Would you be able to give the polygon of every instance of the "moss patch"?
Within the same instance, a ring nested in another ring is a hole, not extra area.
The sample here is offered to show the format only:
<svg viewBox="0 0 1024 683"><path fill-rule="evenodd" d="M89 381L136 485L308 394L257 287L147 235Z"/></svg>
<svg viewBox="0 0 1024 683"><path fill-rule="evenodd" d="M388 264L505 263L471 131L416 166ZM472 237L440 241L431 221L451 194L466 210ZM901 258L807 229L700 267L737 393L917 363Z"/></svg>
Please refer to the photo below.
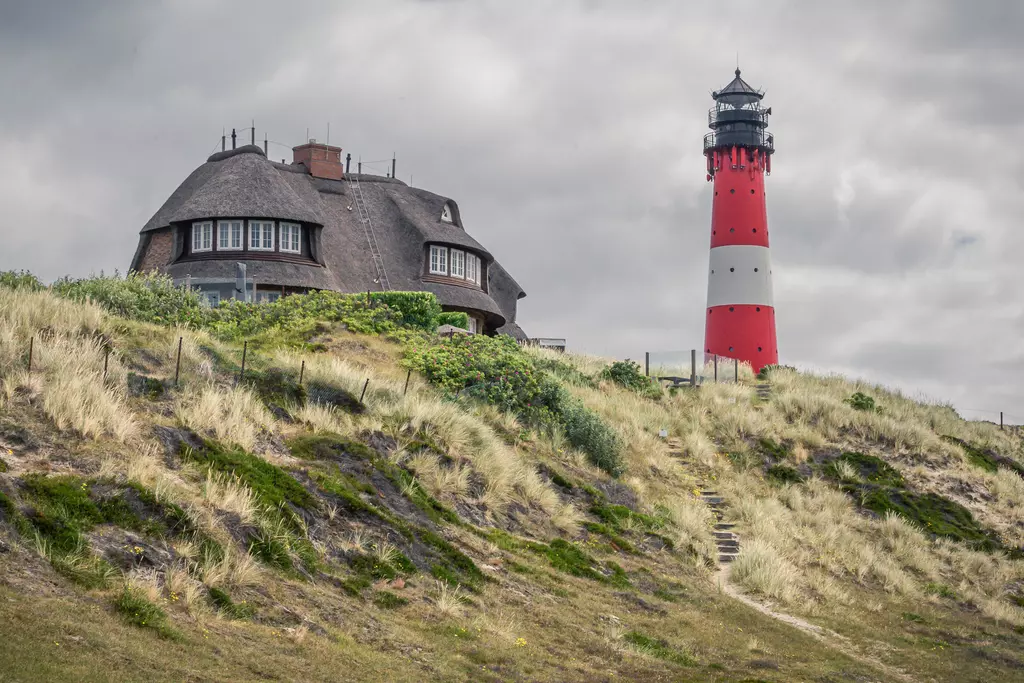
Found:
<svg viewBox="0 0 1024 683"><path fill-rule="evenodd" d="M667 641L649 636L638 631L630 631L623 636L624 640L641 652L662 660L683 666L692 666L698 664L692 656L681 649L671 646Z"/></svg>
<svg viewBox="0 0 1024 683"><path fill-rule="evenodd" d="M975 466L991 473L996 473L1000 467L1012 470L1024 478L1024 465L1008 457L1001 455L990 449L983 449L975 446L961 439L950 436L941 436L943 440L961 447L964 451L969 462Z"/></svg>
<svg viewBox="0 0 1024 683"><path fill-rule="evenodd" d="M773 465L768 468L766 475L768 479L774 483L782 485L785 484L798 484L804 481L804 477L795 469L791 467L783 465Z"/></svg>
<svg viewBox="0 0 1024 683"><path fill-rule="evenodd" d="M761 453L775 460L783 460L791 457L791 451L787 446L778 443L768 438L761 438L758 443L758 448Z"/></svg>
<svg viewBox="0 0 1024 683"><path fill-rule="evenodd" d="M1002 544L992 532L983 528L974 518L970 511L956 502L934 493L921 494L902 489L866 485L857 492L860 497L862 506L881 515L891 511L898 513L927 533L964 542L978 549L990 551L1001 548Z"/></svg>
<svg viewBox="0 0 1024 683"><path fill-rule="evenodd" d="M256 613L255 607L244 601L240 603L235 603L227 592L217 587L212 587L208 590L211 603L223 614L231 619L251 619Z"/></svg>
<svg viewBox="0 0 1024 683"><path fill-rule="evenodd" d="M396 595L387 591L379 591L374 593L373 601L375 605L383 609L396 609L408 604L409 600Z"/></svg>
<svg viewBox="0 0 1024 683"><path fill-rule="evenodd" d="M905 482L900 472L877 457L857 452L844 452L836 459L825 467L825 474L836 479L842 479L837 467L837 463L844 462L851 466L861 480L882 486L897 487L903 487Z"/></svg>
<svg viewBox="0 0 1024 683"><path fill-rule="evenodd" d="M362 443L334 435L309 435L297 437L287 440L286 444L294 457L312 460L336 460L346 458L354 458L366 460L372 460L377 456L376 452Z"/></svg>
<svg viewBox="0 0 1024 683"><path fill-rule="evenodd" d="M260 458L241 449L228 448L214 441L206 440L204 449L192 449L185 446L182 454L185 459L207 467L211 470L233 474L243 481L264 505L276 508L287 502L297 507L309 509L315 508L315 500L303 486L284 470Z"/></svg>

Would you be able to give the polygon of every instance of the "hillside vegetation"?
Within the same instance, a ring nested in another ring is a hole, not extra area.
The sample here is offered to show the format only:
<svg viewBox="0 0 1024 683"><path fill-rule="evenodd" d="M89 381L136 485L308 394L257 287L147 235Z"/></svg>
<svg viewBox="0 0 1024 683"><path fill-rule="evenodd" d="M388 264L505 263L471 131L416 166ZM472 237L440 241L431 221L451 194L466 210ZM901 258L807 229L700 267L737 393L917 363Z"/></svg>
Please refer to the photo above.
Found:
<svg viewBox="0 0 1024 683"><path fill-rule="evenodd" d="M26 273L0 273L0 680L735 681L1016 680L1024 664L1024 443L1018 431L961 419L950 406L924 404L876 386L770 367L760 379L741 367L740 381L668 391L651 382L630 362L520 347L509 338L433 334L439 323L460 324L427 293L309 294L258 306L229 301L212 310L164 278L132 275L42 284ZM740 553L731 564L719 564L718 521L735 524ZM703 490L722 497L719 521Z"/></svg>

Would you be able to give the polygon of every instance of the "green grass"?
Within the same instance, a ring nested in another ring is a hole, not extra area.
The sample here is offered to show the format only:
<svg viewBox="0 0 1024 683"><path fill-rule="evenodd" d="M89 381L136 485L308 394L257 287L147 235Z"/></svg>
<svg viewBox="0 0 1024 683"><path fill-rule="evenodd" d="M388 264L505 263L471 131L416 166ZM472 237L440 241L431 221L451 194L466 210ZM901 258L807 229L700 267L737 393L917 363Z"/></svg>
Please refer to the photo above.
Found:
<svg viewBox="0 0 1024 683"><path fill-rule="evenodd" d="M192 449L185 447L182 454L184 459L191 461L215 471L231 473L243 481L263 504L269 507L278 508L285 503L289 503L297 507L307 509L315 509L316 502L313 496L287 472L259 457L240 449L230 448L211 440L207 440L203 449Z"/></svg>
<svg viewBox="0 0 1024 683"><path fill-rule="evenodd" d="M134 626L152 629L163 638L177 640L182 637L168 622L167 614L157 605L149 601L137 591L126 586L114 600L114 607L126 622Z"/></svg>
<svg viewBox="0 0 1024 683"><path fill-rule="evenodd" d="M698 663L691 655L680 649L672 646L666 641L649 636L635 630L627 633L623 636L624 640L640 651L662 660L683 666L693 666Z"/></svg>
<svg viewBox="0 0 1024 683"><path fill-rule="evenodd" d="M408 604L409 600L396 595L387 591L378 591L374 593L373 600L375 605L383 609L396 609Z"/></svg>
<svg viewBox="0 0 1024 683"><path fill-rule="evenodd" d="M791 457L791 452L789 448L782 444L777 443L771 439L767 438L761 438L758 443L759 450L765 455L776 460L783 460Z"/></svg>
<svg viewBox="0 0 1024 683"><path fill-rule="evenodd" d="M783 465L773 465L768 468L766 475L769 480L777 484L798 484L804 481L804 477L795 469L791 467Z"/></svg>
<svg viewBox="0 0 1024 683"><path fill-rule="evenodd" d="M208 590L211 602L218 610L230 619L239 619L241 620L250 619L255 615L256 611L254 606L244 601L240 603L234 602L229 594L225 591L216 587L212 587Z"/></svg>

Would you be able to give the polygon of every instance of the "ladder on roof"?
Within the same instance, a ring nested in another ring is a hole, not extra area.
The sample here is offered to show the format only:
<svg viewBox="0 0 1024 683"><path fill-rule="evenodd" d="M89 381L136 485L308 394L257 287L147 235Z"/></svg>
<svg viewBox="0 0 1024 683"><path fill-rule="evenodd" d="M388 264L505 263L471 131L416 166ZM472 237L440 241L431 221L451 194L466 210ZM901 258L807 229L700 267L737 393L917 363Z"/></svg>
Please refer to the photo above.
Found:
<svg viewBox="0 0 1024 683"><path fill-rule="evenodd" d="M351 185L356 208L359 218L362 223L376 270L379 283L383 291L392 291L376 238L368 208L364 200L358 176L353 175Z"/></svg>

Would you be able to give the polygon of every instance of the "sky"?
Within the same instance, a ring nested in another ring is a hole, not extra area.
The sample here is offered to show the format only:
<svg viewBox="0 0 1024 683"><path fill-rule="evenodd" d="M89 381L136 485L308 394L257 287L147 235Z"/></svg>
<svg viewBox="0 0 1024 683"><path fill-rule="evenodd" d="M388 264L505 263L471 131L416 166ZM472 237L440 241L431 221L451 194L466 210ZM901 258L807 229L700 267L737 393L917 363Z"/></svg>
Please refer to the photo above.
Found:
<svg viewBox="0 0 1024 683"><path fill-rule="evenodd" d="M396 158L398 179L457 200L465 228L491 251L526 290L517 320L532 337L565 337L570 349L621 358L680 358L703 345L711 202L702 151L711 91L729 83L738 60L745 80L764 91L777 151L766 183L780 363L880 382L915 397L951 403L967 418L1024 422L1024 247L1024 157L1017 150L1024 135L1024 4L1014 0L717 1L713 3L626 0L293 2L192 0L0 2L0 269L29 269L45 280L128 269L142 226L184 178L219 147L222 130L255 128L257 140L270 137L270 157L291 160L290 148L312 138L328 140L367 162Z"/></svg>

